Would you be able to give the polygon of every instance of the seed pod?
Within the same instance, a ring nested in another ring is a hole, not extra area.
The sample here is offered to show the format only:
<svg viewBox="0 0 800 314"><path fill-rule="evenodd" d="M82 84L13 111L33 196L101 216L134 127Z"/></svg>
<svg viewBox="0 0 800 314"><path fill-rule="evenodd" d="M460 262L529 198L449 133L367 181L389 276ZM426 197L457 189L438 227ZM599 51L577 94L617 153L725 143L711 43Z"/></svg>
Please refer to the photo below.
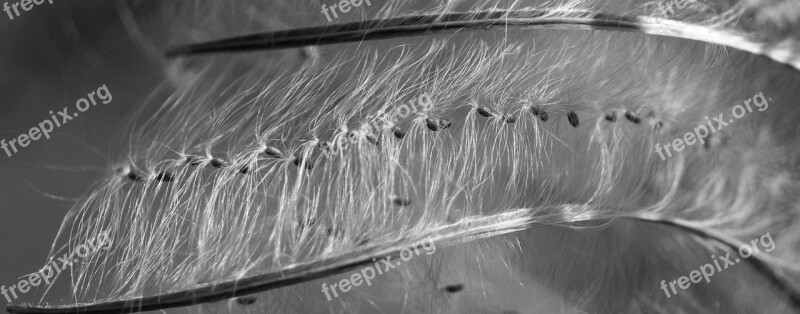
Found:
<svg viewBox="0 0 800 314"><path fill-rule="evenodd" d="M505 122L511 124L512 124L516 122L516 118L512 116L506 116L508 117L504 117Z"/></svg>
<svg viewBox="0 0 800 314"><path fill-rule="evenodd" d="M612 112L607 113L605 116L605 120L609 122L615 122L616 120L616 113L612 111Z"/></svg>

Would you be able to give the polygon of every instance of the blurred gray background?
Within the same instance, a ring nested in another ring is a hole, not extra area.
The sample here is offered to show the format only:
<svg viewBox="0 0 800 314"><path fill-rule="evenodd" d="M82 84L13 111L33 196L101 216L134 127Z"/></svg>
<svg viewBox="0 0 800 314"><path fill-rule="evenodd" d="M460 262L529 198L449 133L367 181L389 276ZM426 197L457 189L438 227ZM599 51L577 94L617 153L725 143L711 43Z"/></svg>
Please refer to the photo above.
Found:
<svg viewBox="0 0 800 314"><path fill-rule="evenodd" d="M100 103L52 132L51 139L40 138L10 157L0 150L0 241L0 285L10 286L18 282L17 278L38 270L45 264L51 244L66 213L80 196L90 190L91 184L112 168L117 138L127 138L122 130L123 121L145 101L149 92L160 83L162 68L132 40L121 21L117 4L109 0L45 2L11 20L5 12L0 12L0 115L0 138L9 141L50 117L48 111L57 111L68 105L74 114L75 101L106 83L114 98L110 104ZM67 298L68 277L61 277L45 300L51 301ZM14 303L37 301L43 290L41 284L38 291L34 290L22 295ZM7 304L5 298L0 296L3 313Z"/></svg>

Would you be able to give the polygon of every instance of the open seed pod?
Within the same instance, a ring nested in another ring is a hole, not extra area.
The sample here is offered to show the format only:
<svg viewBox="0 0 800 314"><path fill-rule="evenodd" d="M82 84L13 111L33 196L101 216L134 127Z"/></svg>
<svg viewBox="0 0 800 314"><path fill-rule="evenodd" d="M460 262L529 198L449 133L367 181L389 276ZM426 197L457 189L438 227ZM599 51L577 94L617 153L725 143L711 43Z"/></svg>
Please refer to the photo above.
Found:
<svg viewBox="0 0 800 314"><path fill-rule="evenodd" d="M146 104L130 126L129 141L116 159L123 162L72 208L54 245L68 251L104 231L113 241L108 250L89 258L69 276L75 299L61 303L10 305L11 313L83 313L153 311L197 313L375 313L797 313L800 309L800 173L798 132L800 83L799 5L794 1L347 1L240 1L119 3L163 64L167 101Z"/></svg>

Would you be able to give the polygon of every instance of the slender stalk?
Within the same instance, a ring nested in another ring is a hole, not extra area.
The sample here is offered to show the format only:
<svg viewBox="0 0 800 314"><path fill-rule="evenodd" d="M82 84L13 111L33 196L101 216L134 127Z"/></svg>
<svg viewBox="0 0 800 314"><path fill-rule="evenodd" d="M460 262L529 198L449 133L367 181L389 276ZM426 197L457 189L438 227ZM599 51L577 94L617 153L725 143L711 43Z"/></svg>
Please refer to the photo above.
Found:
<svg viewBox="0 0 800 314"><path fill-rule="evenodd" d="M294 48L312 45L323 45L425 35L469 29L489 29L495 27L531 27L544 28L561 26L565 28L586 27L590 29L599 29L608 28L618 30L633 30L638 28L638 22L632 17L607 14L591 14L587 12L581 12L585 17L577 16L578 11L571 12L575 17L557 16L552 10L492 11L421 15L355 22L272 32L267 32L181 46L169 50L165 55L173 56L225 52L244 52L256 50L268 50Z"/></svg>
<svg viewBox="0 0 800 314"><path fill-rule="evenodd" d="M560 11L545 9L507 10L418 15L377 20L373 20L259 33L211 41L184 45L169 49L165 55L169 57L215 53L251 52L261 50L272 50L406 37L428 35L470 29L484 30L513 27L539 29L586 30L599 30L640 32L645 34L679 38L720 45L767 57L775 61L800 70L800 57L795 56L793 50L798 48L791 44L775 45L753 41L744 34L738 34L732 31L717 30L707 26L697 25L659 18L580 11Z"/></svg>
<svg viewBox="0 0 800 314"><path fill-rule="evenodd" d="M485 217L466 218L453 225L434 229L415 239L401 239L378 246L373 245L358 251L309 263L300 264L280 270L206 286L184 291L134 299L67 306L21 306L11 305L6 309L11 313L112 313L150 311L208 303L284 287L346 272L371 263L373 257L398 256L401 250L408 247L421 247L423 241L431 241L441 248L457 244L528 229L535 225L596 225L603 224L613 217L614 210L594 207L587 205L565 204L533 209L521 209ZM617 218L658 224L676 228L712 240L717 241L735 250L746 243L733 239L711 229L702 227L686 221L646 216L631 215ZM788 297L795 309L800 309L800 291L796 291L773 267L779 262L772 261L764 254L756 254L746 260L755 270L763 275ZM581 212L594 213L586 217L595 217L584 221L563 221L563 215L549 213L563 213L566 207L580 207Z"/></svg>

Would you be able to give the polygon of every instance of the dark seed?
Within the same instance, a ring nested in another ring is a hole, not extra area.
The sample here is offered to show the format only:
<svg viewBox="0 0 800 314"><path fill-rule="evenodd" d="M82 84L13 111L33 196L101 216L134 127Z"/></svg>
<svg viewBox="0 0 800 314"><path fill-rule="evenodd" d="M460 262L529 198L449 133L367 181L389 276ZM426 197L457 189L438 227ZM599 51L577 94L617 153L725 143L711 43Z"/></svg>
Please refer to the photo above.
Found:
<svg viewBox="0 0 800 314"><path fill-rule="evenodd" d="M197 156L186 156L186 163L192 166L196 166L200 164L201 164L202 160L201 157Z"/></svg>
<svg viewBox="0 0 800 314"><path fill-rule="evenodd" d="M411 205L411 200L407 198L399 198L399 197L393 199L393 203L398 206L407 206Z"/></svg>
<svg viewBox="0 0 800 314"><path fill-rule="evenodd" d="M549 118L548 112L542 111L541 112L539 115L541 121L546 122Z"/></svg>
<svg viewBox="0 0 800 314"><path fill-rule="evenodd" d="M439 126L439 122L431 118L427 118L426 120L426 124L429 129L433 131L438 131L440 127Z"/></svg>
<svg viewBox="0 0 800 314"><path fill-rule="evenodd" d="M303 165L303 158L299 157L298 157L294 159L294 164L299 167L302 163ZM305 161L305 167L307 170L311 170L313 167L313 163L312 165L309 161Z"/></svg>
<svg viewBox="0 0 800 314"><path fill-rule="evenodd" d="M530 107L531 111L535 116L539 116L541 121L545 122L546 121L550 118L549 117L548 113L538 106L534 106Z"/></svg>
<svg viewBox="0 0 800 314"><path fill-rule="evenodd" d="M445 290L450 293L455 293L460 291L463 290L464 286L463 284L454 284L445 287Z"/></svg>
<svg viewBox="0 0 800 314"><path fill-rule="evenodd" d="M213 158L210 163L213 166L216 168L221 168L225 166L226 166L226 162L222 160L215 158Z"/></svg>
<svg viewBox="0 0 800 314"><path fill-rule="evenodd" d="M485 109L480 107L479 106L476 110L479 114L485 117L491 117L495 115L489 112Z"/></svg>
<svg viewBox="0 0 800 314"><path fill-rule="evenodd" d="M577 115L574 111L570 111L567 115L568 120L570 124L574 127L578 127L579 125L579 120Z"/></svg>
<svg viewBox="0 0 800 314"><path fill-rule="evenodd" d="M406 134L403 130L396 126L393 126L391 129L393 133L393 135L399 139L403 139L404 138Z"/></svg>
<svg viewBox="0 0 800 314"><path fill-rule="evenodd" d="M508 116L510 117L505 117L505 122L511 124L515 123L516 122L516 118L512 116Z"/></svg>
<svg viewBox="0 0 800 314"><path fill-rule="evenodd" d="M247 296L245 297L240 297L236 299L237 303L241 305L249 305L255 303L257 299L255 296Z"/></svg>
<svg viewBox="0 0 800 314"><path fill-rule="evenodd" d="M168 172L161 172L163 173L159 173L156 177L156 180L164 182L171 182L174 178L172 174Z"/></svg>
<svg viewBox="0 0 800 314"><path fill-rule="evenodd" d="M136 182L140 182L144 181L144 178L140 176L132 171L128 173L127 177L133 181Z"/></svg>
<svg viewBox="0 0 800 314"><path fill-rule="evenodd" d="M264 153L273 158L283 158L283 155L281 151L276 148L272 147L266 147L264 151Z"/></svg>
<svg viewBox="0 0 800 314"><path fill-rule="evenodd" d="M641 122L641 119L630 112L628 111L626 111L625 116L629 121L633 123L638 124Z"/></svg>
<svg viewBox="0 0 800 314"><path fill-rule="evenodd" d="M610 112L605 115L605 120L609 122L615 122L616 120L616 114L614 112Z"/></svg>
<svg viewBox="0 0 800 314"><path fill-rule="evenodd" d="M243 174L247 174L249 171L249 167L247 166L242 166L239 168L239 172Z"/></svg>

